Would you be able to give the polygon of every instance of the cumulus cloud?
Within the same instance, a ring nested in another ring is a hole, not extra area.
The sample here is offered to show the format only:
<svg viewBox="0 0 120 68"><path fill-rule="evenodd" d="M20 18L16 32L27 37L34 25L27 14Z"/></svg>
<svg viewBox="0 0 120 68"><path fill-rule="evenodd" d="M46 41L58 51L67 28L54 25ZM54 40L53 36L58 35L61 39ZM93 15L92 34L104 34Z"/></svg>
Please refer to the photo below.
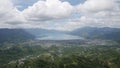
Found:
<svg viewBox="0 0 120 68"><path fill-rule="evenodd" d="M98 27L120 27L120 5L119 0L87 0L83 3L78 4L80 5L75 6L72 5L68 2L63 1L59 0L39 0L32 5L27 8L24 8L24 10L18 10L18 6L13 3L13 0L0 0L0 28L41 28L48 29L65 30L73 30L78 28L87 26ZM19 6L23 6L22 8L25 6L23 5L19 5ZM22 3L24 2L23 0ZM30 0L26 0L28 1Z"/></svg>
<svg viewBox="0 0 120 68"><path fill-rule="evenodd" d="M0 23L1 25L6 25L6 26L10 24L18 24L19 21L20 23L23 22L23 19L24 17L21 14L19 10L17 10L17 8L13 4L11 0L0 0ZM14 23L14 22L16 22ZM9 26L8 27L9 27Z"/></svg>
<svg viewBox="0 0 120 68"><path fill-rule="evenodd" d="M80 13L80 17L72 19L71 18L72 26L71 23L69 23L67 24L68 28L69 26L74 28L74 29L86 26L99 27L113 27L117 28L115 27L119 28L120 26L120 18L119 20L120 16L120 7L118 1L120 0L99 0L101 1L95 0L87 0L83 3L80 3L80 4L76 6L76 10L78 13L79 15Z"/></svg>
<svg viewBox="0 0 120 68"><path fill-rule="evenodd" d="M97 12L101 11L112 10L116 4L116 0L98 0L100 1L96 0L86 0L85 3L81 4L78 5L77 8L79 11L88 12Z"/></svg>
<svg viewBox="0 0 120 68"><path fill-rule="evenodd" d="M62 2L58 0L51 0L53 1L49 0L45 0L47 1L39 1L34 4L32 5L34 6L29 6L28 8L23 11L23 15L25 15L25 16L28 20L39 21L43 21L41 20L46 21L44 20L58 19L63 18L69 16L72 12L73 8L72 4L71 6L68 2Z"/></svg>

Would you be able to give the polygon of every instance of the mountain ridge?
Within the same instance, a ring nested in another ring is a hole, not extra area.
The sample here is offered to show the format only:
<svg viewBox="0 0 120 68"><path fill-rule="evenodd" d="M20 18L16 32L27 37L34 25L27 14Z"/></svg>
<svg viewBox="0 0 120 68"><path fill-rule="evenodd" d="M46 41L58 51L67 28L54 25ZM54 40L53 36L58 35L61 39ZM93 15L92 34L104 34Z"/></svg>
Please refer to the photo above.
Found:
<svg viewBox="0 0 120 68"><path fill-rule="evenodd" d="M37 28L25 29L7 29L9 28L0 29L0 42L9 41L13 41L13 40L15 41L19 39L22 40L27 40L31 39L40 38L46 37L50 35L51 37L51 35L56 36L60 36L60 33L62 37L62 34L66 34L76 36L82 37L86 39L96 39L111 40L115 40L119 41L120 39L120 28L112 28L106 27L102 28L92 27L82 27L84 28L79 28L72 31L67 31L51 30Z"/></svg>
<svg viewBox="0 0 120 68"><path fill-rule="evenodd" d="M0 40L1 44L3 42L16 42L20 41L18 42L23 41L31 39L34 39L34 36L31 34L27 32L22 29L13 29L3 28L1 29L0 30Z"/></svg>

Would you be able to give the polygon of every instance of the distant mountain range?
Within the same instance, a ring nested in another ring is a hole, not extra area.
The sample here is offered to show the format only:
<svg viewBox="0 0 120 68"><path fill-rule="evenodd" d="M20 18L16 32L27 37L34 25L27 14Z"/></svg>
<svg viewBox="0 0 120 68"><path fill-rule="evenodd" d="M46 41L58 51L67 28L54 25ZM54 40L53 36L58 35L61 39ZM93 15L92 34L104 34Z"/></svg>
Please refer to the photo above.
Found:
<svg viewBox="0 0 120 68"><path fill-rule="evenodd" d="M106 27L102 28L92 27L86 27L82 28L76 29L72 31L61 31L55 30L39 29L36 28L32 29L0 29L0 42L13 41L27 40L32 39L45 37L51 35L56 36L60 36L61 33L61 36L65 36L62 34L66 34L76 36L82 37L86 39L98 39L111 40L115 40L120 41L120 28L110 28Z"/></svg>
<svg viewBox="0 0 120 68"><path fill-rule="evenodd" d="M43 37L50 35L65 34L69 32L68 31L64 31L54 30L50 30L44 29L37 28L33 29L25 29L26 31L27 32L35 36L36 37L40 37L38 38Z"/></svg>
<svg viewBox="0 0 120 68"><path fill-rule="evenodd" d="M3 42L18 42L27 40L34 39L36 37L22 29L0 29L0 43Z"/></svg>
<svg viewBox="0 0 120 68"><path fill-rule="evenodd" d="M102 28L92 27L83 27L85 28L81 28L74 30L68 34L70 34L75 35L83 37L87 39L100 39L113 40L120 40L120 28L112 28L106 27Z"/></svg>

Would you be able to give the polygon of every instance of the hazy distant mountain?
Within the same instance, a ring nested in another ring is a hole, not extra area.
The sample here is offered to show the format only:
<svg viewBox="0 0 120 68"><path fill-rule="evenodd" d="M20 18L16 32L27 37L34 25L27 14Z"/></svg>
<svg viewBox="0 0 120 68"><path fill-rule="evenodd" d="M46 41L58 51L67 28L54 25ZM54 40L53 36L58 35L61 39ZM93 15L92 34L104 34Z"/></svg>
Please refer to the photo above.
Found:
<svg viewBox="0 0 120 68"><path fill-rule="evenodd" d="M38 38L44 39L45 36L45 39L50 39L54 40L58 39L56 40L61 39L61 40L64 39L79 39L83 38L88 39L97 39L112 40L120 40L120 29L118 28L110 28L106 27L102 28L90 27L83 27L85 28L81 28L71 31L61 31L55 30L39 29L31 29L33 28L29 29L23 29L25 30L21 29L0 29L0 42L9 41L9 42L12 41L22 41L31 39Z"/></svg>
<svg viewBox="0 0 120 68"><path fill-rule="evenodd" d="M22 29L0 29L0 42L6 42L7 41L9 42L13 42L20 41L18 42L30 39L34 39L34 36L31 34L27 32Z"/></svg>
<svg viewBox="0 0 120 68"><path fill-rule="evenodd" d="M106 27L102 28L92 27L83 27L85 28L81 28L74 30L68 34L70 34L79 36L89 39L103 39L116 40L120 40L120 28L110 28Z"/></svg>
<svg viewBox="0 0 120 68"><path fill-rule="evenodd" d="M91 39L97 39L112 40L120 40L120 29L118 28L112 28L106 27L102 28L92 27L82 27L84 28L80 28L72 31L64 31L54 30L40 29L26 29L26 31L37 37L42 38L42 37L53 36L51 37L55 36L53 37L58 36L62 38L65 38L61 36L65 36L62 34L66 34L71 35L72 38L72 34L74 36L84 37L82 38Z"/></svg>
<svg viewBox="0 0 120 68"><path fill-rule="evenodd" d="M75 39L73 40L77 39L81 39L81 37L73 35L68 34L69 32L70 31L65 31L53 30L43 29L38 28L34 29L26 29L26 31L30 33L36 37L36 39L43 40L72 40Z"/></svg>
<svg viewBox="0 0 120 68"><path fill-rule="evenodd" d="M66 33L67 31L66 32L64 31L52 30L42 29L38 28L34 29L36 28L32 29L25 29L25 30L35 36L41 38L39 37L44 37L49 35L53 35L62 34Z"/></svg>

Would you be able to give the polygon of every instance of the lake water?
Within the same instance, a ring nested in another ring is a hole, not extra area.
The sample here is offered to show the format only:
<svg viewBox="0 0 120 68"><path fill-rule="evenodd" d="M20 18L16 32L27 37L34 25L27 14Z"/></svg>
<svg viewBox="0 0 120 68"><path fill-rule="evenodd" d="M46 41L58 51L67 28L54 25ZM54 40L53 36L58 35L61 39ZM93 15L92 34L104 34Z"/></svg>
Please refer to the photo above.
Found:
<svg viewBox="0 0 120 68"><path fill-rule="evenodd" d="M69 40L80 39L84 39L81 37L72 35L66 34L51 34L44 37L38 38L36 39L40 40Z"/></svg>

